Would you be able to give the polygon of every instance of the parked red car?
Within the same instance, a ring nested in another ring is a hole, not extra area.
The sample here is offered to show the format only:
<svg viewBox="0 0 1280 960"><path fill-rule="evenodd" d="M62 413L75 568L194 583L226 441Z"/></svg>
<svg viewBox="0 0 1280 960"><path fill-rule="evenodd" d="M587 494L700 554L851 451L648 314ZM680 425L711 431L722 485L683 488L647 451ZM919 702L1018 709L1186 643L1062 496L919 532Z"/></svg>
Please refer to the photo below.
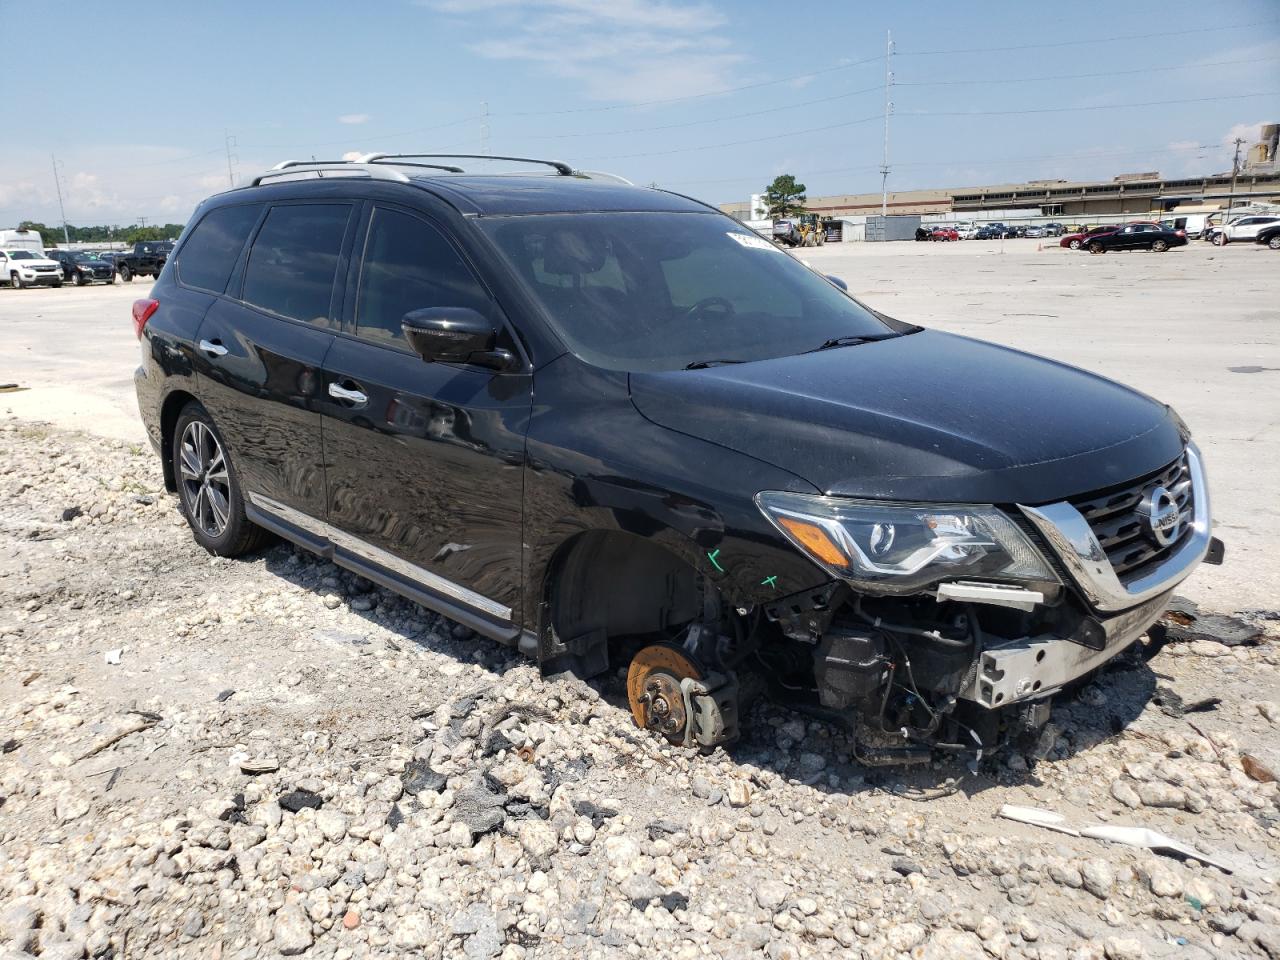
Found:
<svg viewBox="0 0 1280 960"><path fill-rule="evenodd" d="M931 232L931 240L936 241L958 241L961 237L956 229L943 225L938 225L933 228Z"/></svg>
<svg viewBox="0 0 1280 960"><path fill-rule="evenodd" d="M1064 235L1060 241L1060 246L1075 250L1080 248L1084 243L1086 239L1100 234L1111 233L1119 229L1123 225L1102 225L1093 227L1082 233L1073 233Z"/></svg>

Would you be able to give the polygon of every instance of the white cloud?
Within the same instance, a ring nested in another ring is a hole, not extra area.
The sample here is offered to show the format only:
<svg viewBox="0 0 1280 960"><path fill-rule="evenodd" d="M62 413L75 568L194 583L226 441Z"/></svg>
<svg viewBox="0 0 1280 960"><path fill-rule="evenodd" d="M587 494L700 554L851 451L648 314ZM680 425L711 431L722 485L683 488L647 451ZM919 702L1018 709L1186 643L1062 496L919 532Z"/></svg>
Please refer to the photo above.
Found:
<svg viewBox="0 0 1280 960"><path fill-rule="evenodd" d="M341 159L345 161L354 161L364 154L360 151L349 151L342 154Z"/></svg>
<svg viewBox="0 0 1280 960"><path fill-rule="evenodd" d="M210 150L193 155L191 147L87 144L78 148L58 152L64 206L69 223L78 225L134 223L139 217L184 222L198 203L214 193L229 189L226 161L220 150ZM0 151L0 227L6 228L26 219L52 224L60 221L58 198L47 152L15 146L12 150ZM270 165L271 159L242 157L236 182L245 183L249 175Z"/></svg>
<svg viewBox="0 0 1280 960"><path fill-rule="evenodd" d="M1223 135L1220 142L1226 145L1231 145L1234 149L1234 142L1237 138L1241 138L1245 141L1241 146L1242 152L1247 150L1261 138L1261 130L1264 120L1252 123L1236 123Z"/></svg>
<svg viewBox="0 0 1280 960"><path fill-rule="evenodd" d="M733 85L733 69L745 58L731 49L729 40L719 32L726 22L725 16L709 3L678 4L650 0L424 0L419 5L469 20L482 13L490 38L474 43L469 49L487 59L527 61L556 76L581 83L584 96L598 100L636 102L719 92Z"/></svg>
<svg viewBox="0 0 1280 960"><path fill-rule="evenodd" d="M358 125L366 123L370 118L368 114L362 113L340 115L337 119L339 123L350 125Z"/></svg>

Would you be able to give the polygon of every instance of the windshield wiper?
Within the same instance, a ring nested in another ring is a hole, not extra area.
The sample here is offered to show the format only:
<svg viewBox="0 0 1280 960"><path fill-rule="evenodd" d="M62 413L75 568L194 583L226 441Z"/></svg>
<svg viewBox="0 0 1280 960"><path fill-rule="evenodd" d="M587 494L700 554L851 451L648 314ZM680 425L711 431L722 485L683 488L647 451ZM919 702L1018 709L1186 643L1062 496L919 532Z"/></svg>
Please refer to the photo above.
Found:
<svg viewBox="0 0 1280 960"><path fill-rule="evenodd" d="M710 359L690 362L683 368L687 370L702 369L714 366L743 363L743 360L727 359Z"/></svg>
<svg viewBox="0 0 1280 960"><path fill-rule="evenodd" d="M879 334L843 336L826 340L819 346L803 352L810 353L840 347L880 341L895 338L901 335L895 332Z"/></svg>

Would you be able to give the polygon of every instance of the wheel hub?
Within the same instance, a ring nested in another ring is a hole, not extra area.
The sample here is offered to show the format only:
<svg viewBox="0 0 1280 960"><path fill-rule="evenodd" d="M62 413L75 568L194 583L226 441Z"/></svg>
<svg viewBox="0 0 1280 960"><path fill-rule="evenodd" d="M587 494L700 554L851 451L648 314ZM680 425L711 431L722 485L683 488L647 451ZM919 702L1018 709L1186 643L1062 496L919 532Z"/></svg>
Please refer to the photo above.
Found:
<svg viewBox="0 0 1280 960"><path fill-rule="evenodd" d="M702 679L703 674L696 663L681 649L665 645L653 645L639 650L629 667L627 680L628 699L636 726L652 730L674 741L682 741L688 718L680 682L685 678Z"/></svg>

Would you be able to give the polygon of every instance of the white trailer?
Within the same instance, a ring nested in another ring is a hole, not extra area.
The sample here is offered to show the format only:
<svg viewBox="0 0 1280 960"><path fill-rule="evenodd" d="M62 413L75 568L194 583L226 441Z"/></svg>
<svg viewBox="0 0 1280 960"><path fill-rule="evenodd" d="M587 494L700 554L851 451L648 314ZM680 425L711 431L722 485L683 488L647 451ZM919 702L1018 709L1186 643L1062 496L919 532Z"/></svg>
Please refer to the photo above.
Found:
<svg viewBox="0 0 1280 960"><path fill-rule="evenodd" d="M43 258L45 250L42 237L38 231L20 229L0 230L0 249L11 250L27 250L37 253Z"/></svg>

